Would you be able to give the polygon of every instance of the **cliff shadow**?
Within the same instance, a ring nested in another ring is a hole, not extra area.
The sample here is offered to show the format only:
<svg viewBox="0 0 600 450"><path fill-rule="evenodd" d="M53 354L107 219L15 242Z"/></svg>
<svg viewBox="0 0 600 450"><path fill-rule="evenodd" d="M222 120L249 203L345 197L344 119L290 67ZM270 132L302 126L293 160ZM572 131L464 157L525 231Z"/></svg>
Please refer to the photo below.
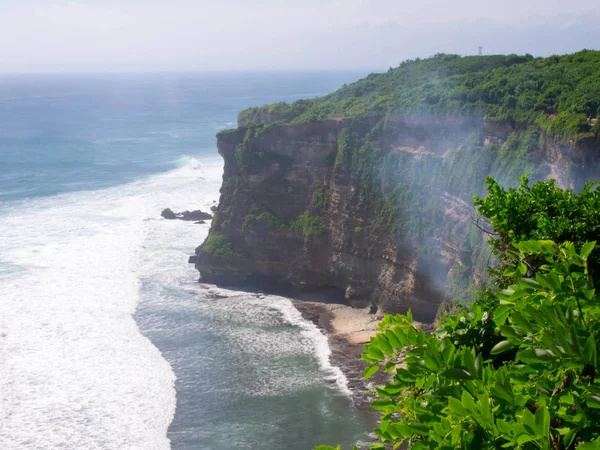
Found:
<svg viewBox="0 0 600 450"><path fill-rule="evenodd" d="M310 287L300 287L288 281L260 274L254 273L246 278L243 282L237 283L213 283L218 287L234 290L259 294L277 295L294 300L309 302L316 302L326 304L340 304L350 306L349 302L345 298L345 290L334 286ZM202 278L199 281L203 283Z"/></svg>

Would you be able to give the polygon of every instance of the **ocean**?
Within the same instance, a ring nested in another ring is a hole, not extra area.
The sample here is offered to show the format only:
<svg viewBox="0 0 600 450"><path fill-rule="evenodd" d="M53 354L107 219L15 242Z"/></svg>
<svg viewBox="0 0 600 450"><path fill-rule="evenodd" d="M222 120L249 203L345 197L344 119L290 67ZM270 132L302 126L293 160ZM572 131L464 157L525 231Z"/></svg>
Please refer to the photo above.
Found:
<svg viewBox="0 0 600 450"><path fill-rule="evenodd" d="M198 274L186 260L206 236L210 225L161 219L161 209L207 211L218 200L223 164L216 150L215 134L221 129L234 127L238 111L246 107L325 94L364 75L359 73L295 73L28 75L0 75L0 449L25 449L177 449L309 449L320 443L349 445L366 438L367 420L352 404L344 374L330 363L328 341L313 324L303 319L288 298L227 290L197 283Z"/></svg>

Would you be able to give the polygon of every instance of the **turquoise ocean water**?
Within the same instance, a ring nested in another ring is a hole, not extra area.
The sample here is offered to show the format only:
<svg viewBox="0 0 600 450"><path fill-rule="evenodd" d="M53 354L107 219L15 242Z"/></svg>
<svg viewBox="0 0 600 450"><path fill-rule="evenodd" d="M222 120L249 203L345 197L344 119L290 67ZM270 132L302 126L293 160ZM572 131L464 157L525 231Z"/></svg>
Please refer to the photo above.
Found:
<svg viewBox="0 0 600 450"><path fill-rule="evenodd" d="M322 95L364 75L356 73L239 73L235 74L62 75L0 76L0 371L0 449L309 449L317 443L350 444L365 437L366 421L351 403L343 374L330 364L326 338L310 323L304 321L286 298L225 290L197 283L197 274L186 259L207 235L208 226L160 219L160 210L208 209L218 197L223 164L216 151L214 135L221 129L235 126L236 114L244 107Z"/></svg>

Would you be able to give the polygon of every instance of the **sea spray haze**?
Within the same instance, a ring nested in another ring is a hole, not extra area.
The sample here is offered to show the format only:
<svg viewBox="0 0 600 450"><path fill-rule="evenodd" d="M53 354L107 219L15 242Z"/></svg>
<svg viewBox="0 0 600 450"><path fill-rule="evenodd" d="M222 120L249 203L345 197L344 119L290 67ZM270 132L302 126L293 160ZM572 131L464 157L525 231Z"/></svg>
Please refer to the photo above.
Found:
<svg viewBox="0 0 600 450"><path fill-rule="evenodd" d="M233 282L267 279L271 282L305 288L335 287L354 306L366 306L392 313L404 313L410 308L419 320L433 320L441 304L472 300L473 289L485 283L490 254L486 235L477 225L470 197L484 193L486 176L493 176L504 185L515 185L524 173L533 181L554 177L560 185L579 189L586 180L595 179L600 172L598 133L600 51L583 50L574 54L539 58L528 55L465 56L441 54L405 62L384 73L372 74L329 95L315 99L250 108L239 114L239 128L218 134L218 147L225 160L225 174L220 205L207 243L196 250L195 263L205 280ZM225 255L212 245L217 238L229 252Z"/></svg>
<svg viewBox="0 0 600 450"><path fill-rule="evenodd" d="M187 264L187 255L209 230L207 225L162 220L159 215L162 208L208 210L218 196L222 166L214 145L214 133L233 125L238 111L246 106L325 93L355 77L347 74L289 74L281 75L191 75L13 76L0 78L0 280L2 287L0 305L0 446L4 449L96 448L101 449L231 448L232 441L240 448L260 448L267 441L275 448L308 448L319 442L353 442L366 427L346 396L343 375L329 364L327 343L313 325L304 321L287 299L211 289L198 285L194 271Z"/></svg>
<svg viewBox="0 0 600 450"><path fill-rule="evenodd" d="M388 362L397 367L392 381L377 390L378 399L371 405L381 413L381 426L374 431L387 445L401 446L405 440L409 448L487 448L491 447L557 449L567 448L596 449L600 443L599 430L600 387L597 382L599 313L597 293L598 253L595 242L587 239L597 237L600 196L596 183L590 183L579 194L557 188L554 180L531 185L524 176L518 189L505 190L489 177L486 199L473 199L479 214L487 218L496 232L489 242L500 262L492 273L493 287L471 304L439 321L436 331L426 336L413 322L412 314L388 316L379 324L379 332L365 348L363 359L373 364L364 371L366 376L372 375ZM403 353L402 367L398 367L398 355Z"/></svg>

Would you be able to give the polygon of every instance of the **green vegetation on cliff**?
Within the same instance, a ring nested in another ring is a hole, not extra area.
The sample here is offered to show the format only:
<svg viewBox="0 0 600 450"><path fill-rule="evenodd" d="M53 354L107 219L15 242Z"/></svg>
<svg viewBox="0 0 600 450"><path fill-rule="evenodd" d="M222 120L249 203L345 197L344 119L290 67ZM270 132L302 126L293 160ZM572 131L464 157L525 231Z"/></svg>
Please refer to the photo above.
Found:
<svg viewBox="0 0 600 450"><path fill-rule="evenodd" d="M313 193L312 198L312 205L315 210L321 213L326 212L329 204L329 188L323 188L318 190Z"/></svg>
<svg viewBox="0 0 600 450"><path fill-rule="evenodd" d="M225 203L236 212L230 216L224 209L213 220L213 229L226 235L247 230L249 236L266 238L279 229L289 236L349 236L344 245L390 251L411 259L419 277L432 277L447 309L456 303L473 301L473 289L486 287L488 263L495 260L481 230L472 222L476 213L467 199L484 193L486 176L491 176L504 186L515 186L522 173L534 181L556 176L562 185L581 187L596 165L592 139L575 145L561 145L566 138L580 138L592 134L599 108L600 52L584 51L571 55L537 58L522 56L459 57L455 55L437 55L429 59L408 61L384 74L369 76L323 98L249 109L240 114L241 130L220 133L220 140L231 157L228 175L221 189ZM316 149L328 153L312 178L297 177L304 169L296 165ZM326 118L345 118L313 126L287 127L287 123L309 122ZM259 192L258 183L266 188L269 195ZM583 117L578 125L572 120ZM237 251L247 251L240 245Z"/></svg>
<svg viewBox="0 0 600 450"><path fill-rule="evenodd" d="M260 123L262 118L269 119L268 122L278 122L276 121L288 122L303 114L312 107L312 100L299 100L290 105L284 102L282 102L262 107L254 107L248 108L242 111L239 116L238 119L243 122L251 122Z"/></svg>
<svg viewBox="0 0 600 450"><path fill-rule="evenodd" d="M283 230L301 233L306 237L319 236L323 234L325 230L325 222L323 218L319 216L314 216L308 212L306 212L295 218L285 222L269 212L263 211L257 208L251 208L244 220L244 229L255 229L260 225L266 225L269 229L276 230Z"/></svg>
<svg viewBox="0 0 600 450"><path fill-rule="evenodd" d="M245 131L244 137L241 143L236 147L234 155L239 166L248 165L255 167L262 167L268 164L279 164L283 166L287 166L291 164L290 158L277 153L264 151L262 148L256 148L256 138L267 131L280 125L280 123L269 124L271 125L257 126L251 123Z"/></svg>
<svg viewBox="0 0 600 450"><path fill-rule="evenodd" d="M391 374L391 381L376 388L376 399L371 406L381 414L381 421L375 433L383 443L372 444L371 449L397 448L404 442L411 450L464 448L489 449L512 448L516 449L591 450L600 448L600 299L595 288L599 280L592 267L597 259L596 242L587 240L597 236L598 191L590 184L579 194L557 188L552 181L529 185L524 177L519 189L504 190L492 179L488 180L488 198L474 200L478 210L496 228L491 243L502 264L494 273L495 288L486 292L477 301L454 316L444 317L433 334L427 334L414 322L410 312L406 315L386 316L380 324L378 333L365 347L366 379L383 368ZM334 448L323 446L319 450L330 450Z"/></svg>
<svg viewBox="0 0 600 450"><path fill-rule="evenodd" d="M209 234L209 235L203 246L203 250L208 253L218 257L228 257L235 256L235 251L231 242L223 233L217 232L213 232Z"/></svg>
<svg viewBox="0 0 600 450"><path fill-rule="evenodd" d="M318 216L312 216L309 212L305 212L290 222L288 223L287 227L289 230L303 233L304 236L319 236L323 234L325 230L325 223L323 218Z"/></svg>
<svg viewBox="0 0 600 450"><path fill-rule="evenodd" d="M357 82L344 86L332 94L312 100L300 100L290 105L283 103L245 110L240 113L240 122L270 123L278 120L284 123L307 123L327 118L350 117L365 115L450 116L483 117L488 120L514 124L536 124L545 132L560 141L579 138L600 132L600 124L590 119L600 117L600 51L583 50L575 54L537 58L527 55L465 56L439 54L430 58L405 61L398 67L381 74L372 74Z"/></svg>
<svg viewBox="0 0 600 450"><path fill-rule="evenodd" d="M392 119L384 118L378 121L363 119L350 119L345 121L338 140L338 149L334 172L339 177L349 177L353 187L351 203L360 211L359 215L370 218L364 223L357 224L365 235L378 239L387 238L414 250L415 255L427 263L447 245L453 245L461 260L450 272L447 281L446 299L451 302L472 300L473 272L478 273L475 285L485 282L490 253L480 230L468 219L474 212L465 199L474 193L481 194L485 191L485 180L489 174L508 186L515 185L523 173L534 179L544 178L547 168L539 163L540 131L530 128L514 132L504 141L488 141L480 130L466 131L442 155L416 148L395 147L394 143L408 140L405 129Z"/></svg>

